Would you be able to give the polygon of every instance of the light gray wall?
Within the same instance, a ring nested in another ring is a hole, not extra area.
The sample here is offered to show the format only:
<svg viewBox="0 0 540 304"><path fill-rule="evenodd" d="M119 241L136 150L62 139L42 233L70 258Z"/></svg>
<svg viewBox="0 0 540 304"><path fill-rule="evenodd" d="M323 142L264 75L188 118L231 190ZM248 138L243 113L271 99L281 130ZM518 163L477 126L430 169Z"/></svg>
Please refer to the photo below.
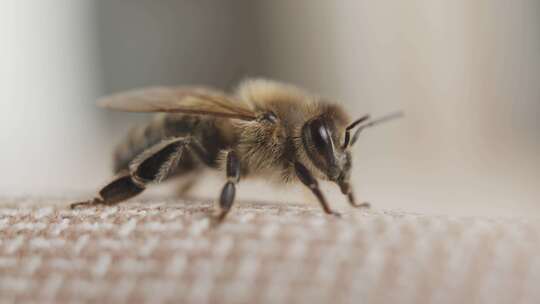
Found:
<svg viewBox="0 0 540 304"><path fill-rule="evenodd" d="M103 132L99 115L92 102L100 93L101 82L94 26L95 18L92 2L67 0L50 2L25 0L7 0L0 3L0 169L0 195L65 192L79 187L107 173L107 168L97 166L102 156L92 152L98 150Z"/></svg>
<svg viewBox="0 0 540 304"><path fill-rule="evenodd" d="M110 155L114 145L119 141L129 127L142 119L145 115L109 113L96 108L94 102L97 97L116 91L144 85L161 84L202 83L223 87L230 86L253 67L253 53L245 51L247 39L251 36L250 1L237 1L233 3L210 1L134 1L114 0L106 1L60 0L37 2L30 0L5 0L0 5L0 101L2 105L0 113L0 169L9 174L0 174L0 195L48 194L53 195L92 190L110 176Z"/></svg>
<svg viewBox="0 0 540 304"><path fill-rule="evenodd" d="M363 197L386 207L466 214L470 212L482 214L495 213L504 215L533 213L538 211L540 192L540 7L539 1L466 1L279 1L260 2L257 12L260 25L259 36L264 74L298 83L343 101L357 117L367 112L375 115L402 108L407 115L404 120L365 132L357 148L356 163L356 183Z"/></svg>
<svg viewBox="0 0 540 304"><path fill-rule="evenodd" d="M406 112L405 119L366 132L358 143L355 159L355 180L359 195L380 207L432 213L518 215L538 213L540 169L540 5L536 0L448 1L284 1L138 1L116 0L105 1L57 0L44 3L27 0L5 0L0 8L0 100L2 107L0 114L0 168L10 174L0 176L0 194L52 194L91 191L109 176L110 150L132 123L143 119L144 115L108 113L94 108L93 101L99 95L138 86L154 84L202 83L227 88L244 76L261 75L295 83L340 101L357 117L367 112L377 116L399 108ZM241 191L259 196L262 190L273 194L268 187L257 188L248 184ZM337 191L328 187L338 201Z"/></svg>

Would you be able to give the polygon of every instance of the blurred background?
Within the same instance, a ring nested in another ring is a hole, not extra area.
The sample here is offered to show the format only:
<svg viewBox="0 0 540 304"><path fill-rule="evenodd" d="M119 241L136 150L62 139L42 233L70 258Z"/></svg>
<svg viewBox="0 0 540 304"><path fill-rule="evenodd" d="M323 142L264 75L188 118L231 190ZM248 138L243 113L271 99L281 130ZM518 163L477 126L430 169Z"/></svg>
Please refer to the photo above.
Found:
<svg viewBox="0 0 540 304"><path fill-rule="evenodd" d="M0 177L0 196L72 196L91 194L110 177L111 151L130 127L146 118L143 114L110 113L95 107L94 100L104 94L152 84L206 84L229 90L244 77L262 76L296 84L339 101L355 116L369 113L375 116L399 109L406 113L405 119L377 127L364 133L356 147L354 181L358 195L380 209L399 209L411 212L438 214L506 216L536 216L540 210L540 4L537 0L443 1L315 1L311 0L293 1L165 1L3 0L0 4ZM246 182L240 186L241 198L260 198L262 189L268 194L264 199L303 200L286 190L276 191L260 182ZM214 177L215 187L198 187L204 197L218 196L222 180ZM329 185L326 189L334 201L344 202L337 190Z"/></svg>

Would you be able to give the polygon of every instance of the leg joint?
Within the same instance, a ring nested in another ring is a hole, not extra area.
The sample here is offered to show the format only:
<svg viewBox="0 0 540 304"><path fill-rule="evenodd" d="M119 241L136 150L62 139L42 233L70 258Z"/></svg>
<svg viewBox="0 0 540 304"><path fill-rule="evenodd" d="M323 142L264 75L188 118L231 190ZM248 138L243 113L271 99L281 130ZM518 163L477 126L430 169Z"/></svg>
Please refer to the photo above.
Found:
<svg viewBox="0 0 540 304"><path fill-rule="evenodd" d="M142 185L152 182L159 182L166 178L169 173L177 164L183 152L183 149L191 143L189 137L185 137L167 141L164 141L148 149L135 159L130 166L130 172L134 180L137 184Z"/></svg>
<svg viewBox="0 0 540 304"><path fill-rule="evenodd" d="M229 181L237 184L240 178L240 164L239 160L235 151L229 151L227 155L226 172L227 177Z"/></svg>

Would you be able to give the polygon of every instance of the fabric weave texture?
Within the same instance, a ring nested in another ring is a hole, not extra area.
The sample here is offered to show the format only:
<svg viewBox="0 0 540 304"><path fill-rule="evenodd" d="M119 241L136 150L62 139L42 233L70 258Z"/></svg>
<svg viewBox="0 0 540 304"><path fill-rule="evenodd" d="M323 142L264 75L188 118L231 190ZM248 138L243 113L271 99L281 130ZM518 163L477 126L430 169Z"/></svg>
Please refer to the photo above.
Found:
<svg viewBox="0 0 540 304"><path fill-rule="evenodd" d="M218 227L212 227L208 216L214 208L208 201L148 200L137 200L115 206L72 210L63 201L5 200L0 206L0 303L365 303L540 303L540 220L532 219L430 216L393 211L349 209L341 220L325 216L317 206L292 204L239 203L224 223Z"/></svg>

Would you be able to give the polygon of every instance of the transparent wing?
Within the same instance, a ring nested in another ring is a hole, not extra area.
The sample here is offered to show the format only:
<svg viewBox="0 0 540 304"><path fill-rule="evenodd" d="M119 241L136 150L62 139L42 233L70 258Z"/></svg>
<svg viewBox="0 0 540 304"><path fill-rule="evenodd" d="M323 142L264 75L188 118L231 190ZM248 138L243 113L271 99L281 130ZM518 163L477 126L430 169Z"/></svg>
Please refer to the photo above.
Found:
<svg viewBox="0 0 540 304"><path fill-rule="evenodd" d="M111 95L103 98L98 101L98 105L102 107L114 110L132 112L161 112L193 114L208 115L246 120L252 120L256 118L255 113L243 103L228 96L224 93L217 90L201 87L149 87Z"/></svg>

